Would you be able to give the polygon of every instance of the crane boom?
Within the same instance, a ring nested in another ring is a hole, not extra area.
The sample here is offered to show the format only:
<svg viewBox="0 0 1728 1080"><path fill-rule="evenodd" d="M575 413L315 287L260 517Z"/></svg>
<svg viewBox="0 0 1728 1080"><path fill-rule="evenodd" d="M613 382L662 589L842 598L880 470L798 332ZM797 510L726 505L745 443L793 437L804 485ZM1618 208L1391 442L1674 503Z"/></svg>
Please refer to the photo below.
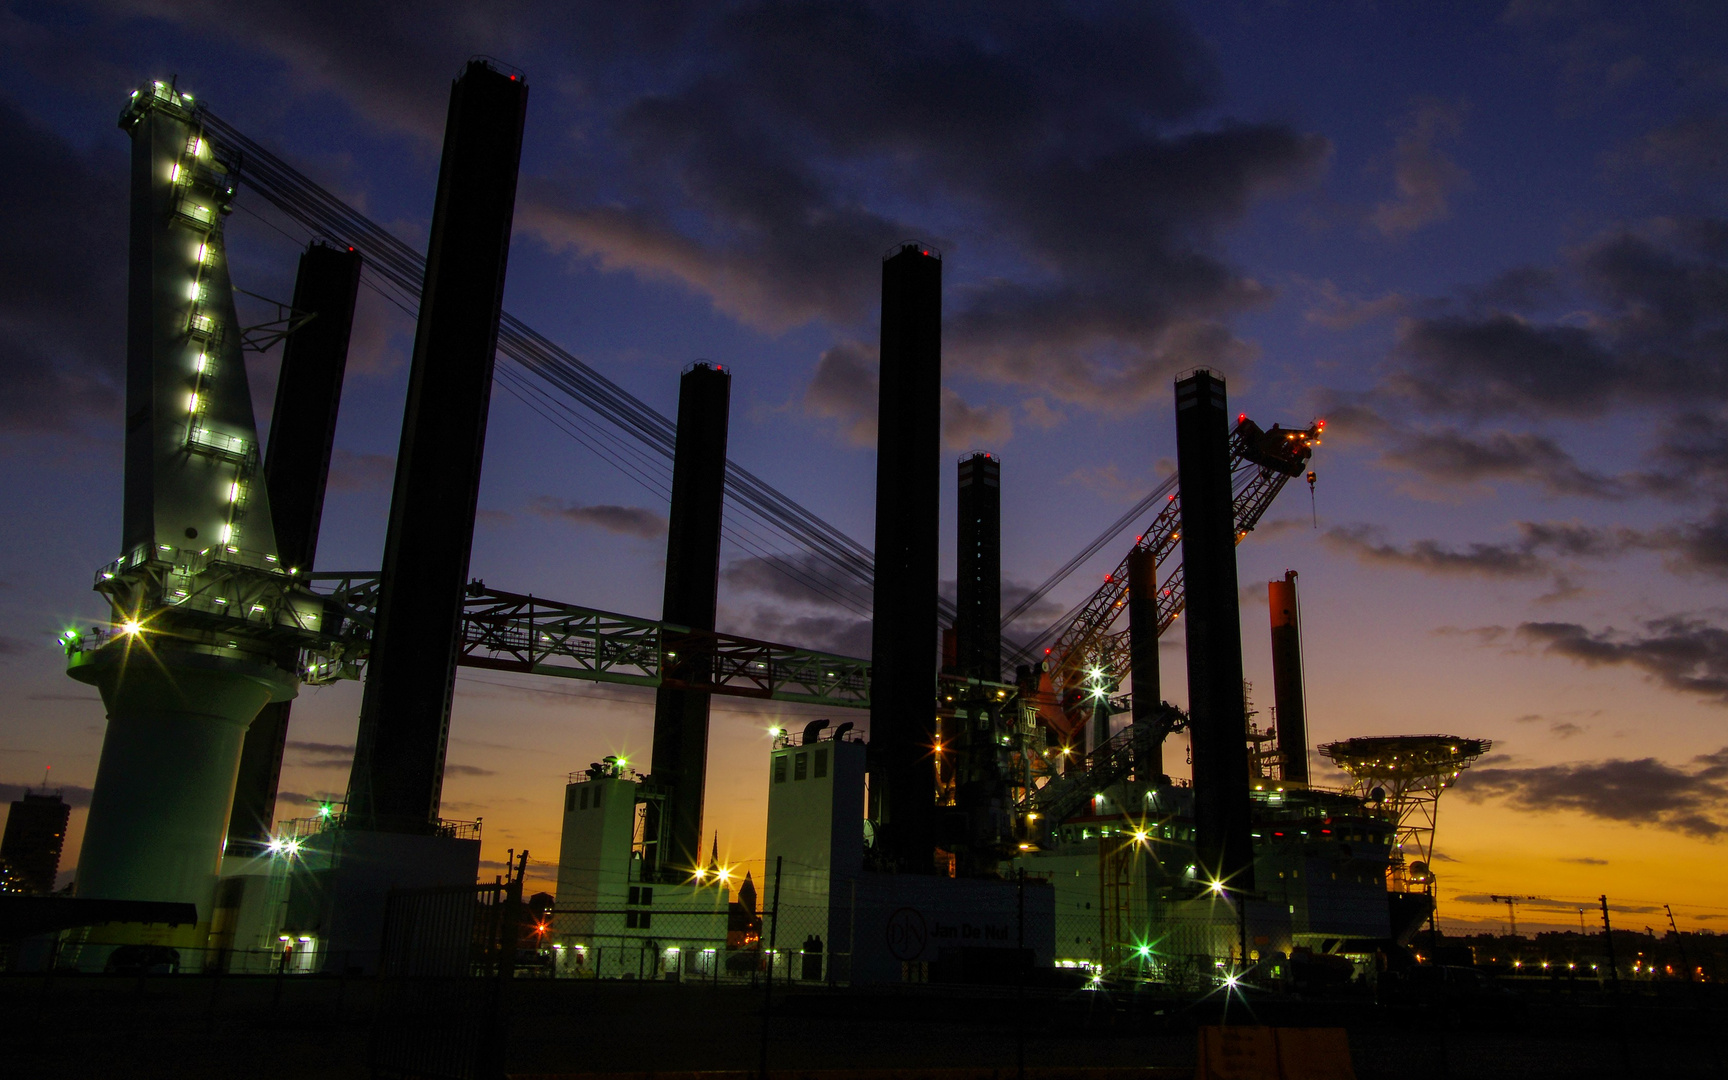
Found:
<svg viewBox="0 0 1728 1080"><path fill-rule="evenodd" d="M1243 414L1231 434L1232 479L1237 543L1252 531L1288 480L1302 475L1323 430L1325 421L1317 420L1305 429L1261 428ZM1084 671L1101 668L1106 682L1119 683L1127 672L1129 653L1126 629L1116 632L1113 627L1126 605L1129 560L1127 555L1084 604L1050 650L1052 684L1065 709L1075 697ZM1150 525L1136 538L1135 551L1151 551L1159 568L1179 549L1181 505L1179 489L1170 493ZM1177 619L1185 604L1185 581L1180 560L1164 576L1157 598L1159 634Z"/></svg>

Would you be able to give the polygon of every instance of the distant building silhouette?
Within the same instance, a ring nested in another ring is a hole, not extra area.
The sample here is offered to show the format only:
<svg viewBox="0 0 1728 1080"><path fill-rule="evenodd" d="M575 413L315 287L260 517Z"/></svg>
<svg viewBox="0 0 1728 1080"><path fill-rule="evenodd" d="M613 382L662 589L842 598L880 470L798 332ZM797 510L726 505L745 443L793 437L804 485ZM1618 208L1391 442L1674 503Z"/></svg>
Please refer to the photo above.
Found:
<svg viewBox="0 0 1728 1080"><path fill-rule="evenodd" d="M21 800L12 801L3 837L0 841L0 859L9 869L13 887L28 892L43 894L53 893L71 809L58 792L38 794L27 790Z"/></svg>
<svg viewBox="0 0 1728 1080"><path fill-rule="evenodd" d="M755 948L760 939L761 929L761 918L757 911L757 892L750 874L747 872L738 893L738 899L729 904L728 919L727 948L733 950Z"/></svg>

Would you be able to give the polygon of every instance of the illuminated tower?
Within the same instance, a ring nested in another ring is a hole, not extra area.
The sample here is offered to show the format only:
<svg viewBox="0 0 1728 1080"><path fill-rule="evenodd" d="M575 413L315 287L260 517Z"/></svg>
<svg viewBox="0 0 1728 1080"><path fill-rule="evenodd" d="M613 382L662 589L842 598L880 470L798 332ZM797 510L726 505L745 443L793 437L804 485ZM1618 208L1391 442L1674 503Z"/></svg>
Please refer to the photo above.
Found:
<svg viewBox="0 0 1728 1080"><path fill-rule="evenodd" d="M135 91L119 122L132 139L123 554L97 574L96 587L112 604L113 628L66 635L71 677L98 687L109 716L76 876L78 893L87 897L189 902L198 906L201 925L180 932L186 944L203 943L245 731L264 704L293 697L297 679L275 659L283 647L312 640L319 625L318 602L293 586L294 569L280 564L266 493L221 226L235 185L207 137L192 98L161 82Z"/></svg>

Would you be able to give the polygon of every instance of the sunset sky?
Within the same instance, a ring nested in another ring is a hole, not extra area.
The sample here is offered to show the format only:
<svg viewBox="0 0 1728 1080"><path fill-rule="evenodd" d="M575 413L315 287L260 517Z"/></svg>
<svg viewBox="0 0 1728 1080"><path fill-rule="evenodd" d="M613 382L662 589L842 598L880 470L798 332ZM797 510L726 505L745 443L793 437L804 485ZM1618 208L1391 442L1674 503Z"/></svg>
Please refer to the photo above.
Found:
<svg viewBox="0 0 1728 1080"><path fill-rule="evenodd" d="M1493 740L1494 749L1443 802L1437 867L1446 926L1497 925L1492 893L1528 895L1519 927L1577 927L1576 909L1605 892L1633 927L1672 904L1683 928L1728 924L1728 11L1719 2L1303 3L540 3L114 2L9 3L0 17L0 135L8 149L0 249L0 794L10 800L48 768L77 809L64 869L73 867L104 725L95 692L66 678L54 635L105 615L90 574L119 553L127 141L114 120L133 86L166 77L418 248L426 242L450 81L472 54L494 56L526 73L531 92L505 308L669 416L681 367L703 357L734 370L731 457L868 545L872 537L878 259L895 241L918 236L944 252L945 503L951 503L954 459L976 447L1002 456L1006 592L1038 583L1174 468L1172 377L1201 364L1225 374L1233 406L1266 425L1328 418L1315 497L1293 484L1239 550L1246 669L1262 708L1272 699L1264 582L1300 572L1312 739L1438 731ZM501 386L493 401L472 573L494 586L642 616L659 616L665 500L579 445ZM461 671L444 814L485 820L485 859L527 846L550 878L564 774L612 752L647 760L652 696L626 687ZM378 567L414 325L373 290L362 290L317 568ZM821 714L716 699L707 826L735 861L761 859L768 727ZM862 656L869 628L731 549L723 551L720 629ZM306 692L296 704L279 819L345 788L361 692L346 684ZM227 233L235 285L286 299L304 235L242 187ZM1020 626L1028 635L1092 588L1125 552L1131 531ZM1165 696L1185 703L1180 622L1163 647ZM253 356L252 396L267 420L278 356ZM943 523L944 576L953 574L952 509Z"/></svg>

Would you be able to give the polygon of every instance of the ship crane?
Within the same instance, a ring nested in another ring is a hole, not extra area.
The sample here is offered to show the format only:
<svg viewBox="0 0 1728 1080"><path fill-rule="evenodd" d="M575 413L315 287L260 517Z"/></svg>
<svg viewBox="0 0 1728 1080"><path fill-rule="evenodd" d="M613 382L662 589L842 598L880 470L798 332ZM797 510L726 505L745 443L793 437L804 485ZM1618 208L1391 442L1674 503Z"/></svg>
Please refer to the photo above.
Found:
<svg viewBox="0 0 1728 1080"><path fill-rule="evenodd" d="M1509 937L1518 937L1516 919L1516 904L1521 901L1542 899L1540 897L1491 894L1491 901L1497 903L1504 903L1508 906L1509 926Z"/></svg>
<svg viewBox="0 0 1728 1080"><path fill-rule="evenodd" d="M1130 554L1125 554L1120 564L1078 608L1056 625L1065 627L1048 651L1051 682L1072 731L1090 714L1090 705L1080 687L1085 678L1118 683L1129 673L1128 630L1114 628L1127 604ZM1230 437L1237 543L1248 536L1289 480L1303 477L1314 447L1320 444L1326 421L1316 419L1306 429L1263 428L1241 413ZM1160 569L1173 554L1178 560L1162 576L1157 598L1157 628L1160 635L1177 619L1185 604L1186 590L1180 555L1181 491L1172 489L1151 523L1137 537L1133 552L1150 552Z"/></svg>

